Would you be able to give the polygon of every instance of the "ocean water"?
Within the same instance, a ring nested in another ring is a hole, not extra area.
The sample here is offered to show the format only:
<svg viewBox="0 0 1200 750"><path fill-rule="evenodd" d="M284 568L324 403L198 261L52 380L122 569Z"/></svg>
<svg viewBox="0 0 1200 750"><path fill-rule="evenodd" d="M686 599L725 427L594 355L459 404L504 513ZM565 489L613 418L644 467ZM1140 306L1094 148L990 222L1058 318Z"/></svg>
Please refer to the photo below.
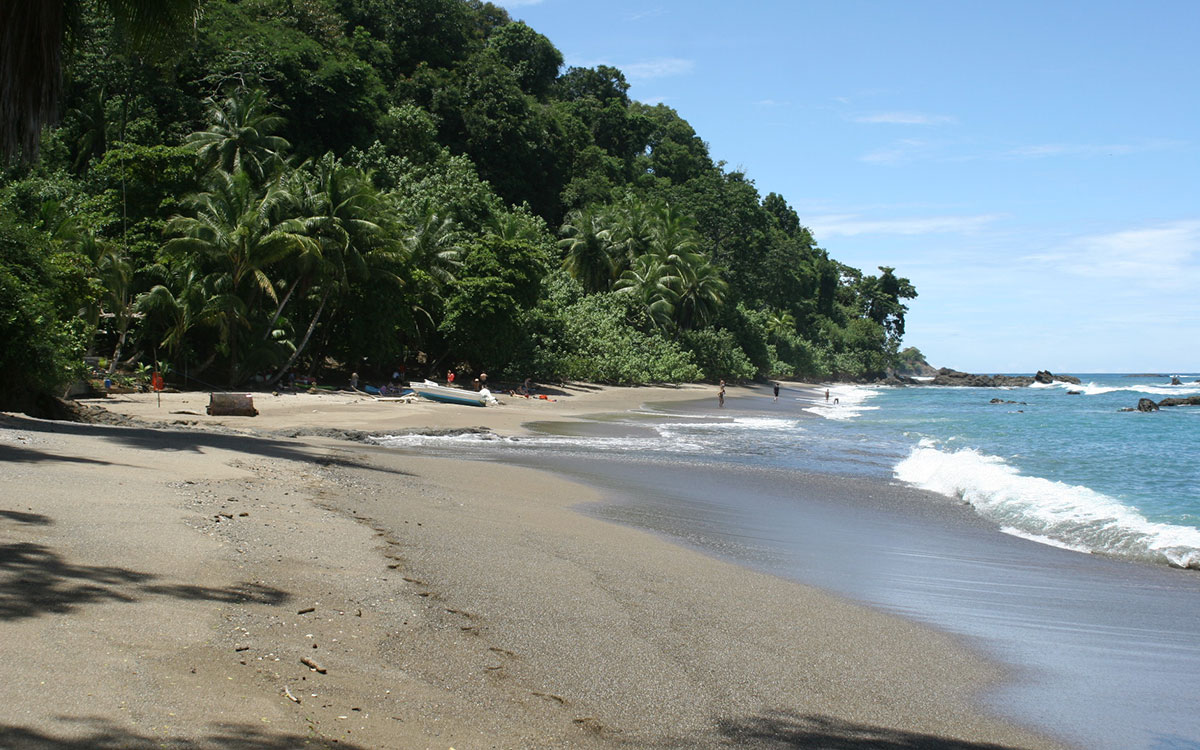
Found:
<svg viewBox="0 0 1200 750"><path fill-rule="evenodd" d="M1084 747L1117 750L1200 750L1200 563L1200 407L1178 407L1154 413L1122 412L1140 399L1200 394L1199 375L1179 373L1184 385L1171 386L1168 378L1081 374L1082 384L1008 389L833 386L825 393L785 386L777 402L764 387L728 398L722 409L714 397L685 403L647 404L631 413L595 415L589 422L531 424L537 434L523 438L401 436L381 441L401 449L519 463L560 472L604 491L609 500L586 512L643 528L732 561L820 587L962 636L1013 671L1013 679L980 697L991 710Z"/></svg>
<svg viewBox="0 0 1200 750"><path fill-rule="evenodd" d="M863 408L853 410L854 431L897 442L897 452L907 454L891 468L898 480L967 502L981 515L1001 525L1006 532L1071 549L1200 569L1200 463L1200 407L1174 407L1154 413L1122 412L1144 398L1200 396L1200 375L1180 374L1181 385L1171 385L1169 378L1083 373L1080 387L1064 383L1015 389L985 389L932 387L864 389L853 396ZM1018 403L990 403L993 398Z"/></svg>

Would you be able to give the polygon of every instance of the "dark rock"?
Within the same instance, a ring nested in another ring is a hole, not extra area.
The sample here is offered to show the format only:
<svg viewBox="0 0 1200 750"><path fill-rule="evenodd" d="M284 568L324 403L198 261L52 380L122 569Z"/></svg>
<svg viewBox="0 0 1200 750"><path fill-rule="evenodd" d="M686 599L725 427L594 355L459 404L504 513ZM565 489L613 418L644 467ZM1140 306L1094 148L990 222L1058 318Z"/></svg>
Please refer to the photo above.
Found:
<svg viewBox="0 0 1200 750"><path fill-rule="evenodd" d="M994 398L989 401L989 403L994 404L1002 404L1023 405L1027 405L1027 403L1018 401L1010 400L1005 400L997 398Z"/></svg>
<svg viewBox="0 0 1200 750"><path fill-rule="evenodd" d="M1173 376L1171 379L1171 385L1182 385L1182 382L1178 376Z"/></svg>
<svg viewBox="0 0 1200 750"><path fill-rule="evenodd" d="M1062 375L1055 375L1046 370L1036 372L1034 379L1038 383L1049 384L1056 381L1079 385L1081 384L1080 379L1074 376Z"/></svg>
<svg viewBox="0 0 1200 750"><path fill-rule="evenodd" d="M1072 390L1068 390L1066 395L1083 395L1083 391Z"/></svg>
<svg viewBox="0 0 1200 750"><path fill-rule="evenodd" d="M1080 379L1070 376L1057 376L1047 371L1039 371L1035 376L981 375L965 373L948 368L940 368L930 385L969 387L1024 387L1036 382L1049 384L1056 381L1077 384L1081 384Z"/></svg>
<svg viewBox="0 0 1200 750"><path fill-rule="evenodd" d="M1151 412L1159 410L1159 405L1149 398L1140 398L1137 406L1137 410L1143 412Z"/></svg>
<svg viewBox="0 0 1200 750"><path fill-rule="evenodd" d="M1158 402L1157 407L1163 407L1186 406L1200 406L1200 396L1191 396L1183 398L1167 398ZM1143 401L1149 399L1140 399L1139 404Z"/></svg>

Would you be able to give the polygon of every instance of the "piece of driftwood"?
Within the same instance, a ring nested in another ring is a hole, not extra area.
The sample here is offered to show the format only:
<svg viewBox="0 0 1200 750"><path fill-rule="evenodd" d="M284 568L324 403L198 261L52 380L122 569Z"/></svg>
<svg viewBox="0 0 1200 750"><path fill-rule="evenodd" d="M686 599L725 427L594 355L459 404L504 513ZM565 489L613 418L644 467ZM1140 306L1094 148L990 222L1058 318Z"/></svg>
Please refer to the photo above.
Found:
<svg viewBox="0 0 1200 750"><path fill-rule="evenodd" d="M322 674L328 673L326 669L309 657L301 657L300 662L311 669Z"/></svg>
<svg viewBox="0 0 1200 750"><path fill-rule="evenodd" d="M284 686L283 692L286 697L290 700L297 704L301 704L301 699L295 696L290 690L289 686Z"/></svg>
<svg viewBox="0 0 1200 750"><path fill-rule="evenodd" d="M253 398L251 394L241 393L210 393L210 401L205 411L211 416L256 416L258 411L253 404Z"/></svg>

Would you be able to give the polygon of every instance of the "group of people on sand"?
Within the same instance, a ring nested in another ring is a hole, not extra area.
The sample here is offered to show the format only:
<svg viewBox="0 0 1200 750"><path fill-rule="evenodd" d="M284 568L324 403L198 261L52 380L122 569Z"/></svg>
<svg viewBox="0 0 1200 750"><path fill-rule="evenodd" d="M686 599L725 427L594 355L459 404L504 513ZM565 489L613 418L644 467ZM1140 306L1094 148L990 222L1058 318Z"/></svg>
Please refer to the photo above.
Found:
<svg viewBox="0 0 1200 750"><path fill-rule="evenodd" d="M718 399L719 408L725 408L726 388L726 382L722 379L719 384ZM779 397L781 385L777 382L772 382L773 397L773 401L777 402ZM825 389L825 400L828 404L830 400L830 389ZM833 398L833 403L838 404L839 402L837 398Z"/></svg>

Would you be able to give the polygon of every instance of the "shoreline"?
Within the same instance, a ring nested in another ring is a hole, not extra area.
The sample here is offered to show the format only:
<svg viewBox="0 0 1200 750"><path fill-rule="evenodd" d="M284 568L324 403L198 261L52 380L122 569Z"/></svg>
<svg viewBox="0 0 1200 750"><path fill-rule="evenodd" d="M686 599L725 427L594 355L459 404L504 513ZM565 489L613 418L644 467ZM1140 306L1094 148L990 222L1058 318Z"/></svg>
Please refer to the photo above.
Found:
<svg viewBox="0 0 1200 750"><path fill-rule="evenodd" d="M444 458L415 457L385 448L313 437L293 439L191 429L200 424L231 430L254 422L253 432L316 427L386 432L385 427L477 428L483 415L469 407L385 404L389 412L320 395L277 404L263 400L254 419L170 415L198 423L171 430L74 425L7 416L0 427L7 496L26 498L0 514L6 547L26 552L16 574L49 567L51 598L20 608L21 587L7 581L6 629L13 631L0 656L15 665L20 698L4 709L0 738L14 747L44 747L61 737L118 737L127 748L158 742L220 747L218 723L272 737L323 737L341 747L613 747L628 742L647 747L763 746L855 738L950 747L1060 747L1057 743L984 714L970 696L1003 678L1003 671L939 632L808 587L711 558L658 537L572 510L600 493L541 470ZM525 421L572 419L654 401L701 398L714 388L588 390L486 416L498 434L519 434ZM159 412L149 394L118 408L135 416ZM37 675L53 671L70 676L52 689L37 685ZM194 410L193 395L179 394L169 411ZM328 671L317 674L297 661L301 652ZM131 622L152 623L131 636Z"/></svg>

